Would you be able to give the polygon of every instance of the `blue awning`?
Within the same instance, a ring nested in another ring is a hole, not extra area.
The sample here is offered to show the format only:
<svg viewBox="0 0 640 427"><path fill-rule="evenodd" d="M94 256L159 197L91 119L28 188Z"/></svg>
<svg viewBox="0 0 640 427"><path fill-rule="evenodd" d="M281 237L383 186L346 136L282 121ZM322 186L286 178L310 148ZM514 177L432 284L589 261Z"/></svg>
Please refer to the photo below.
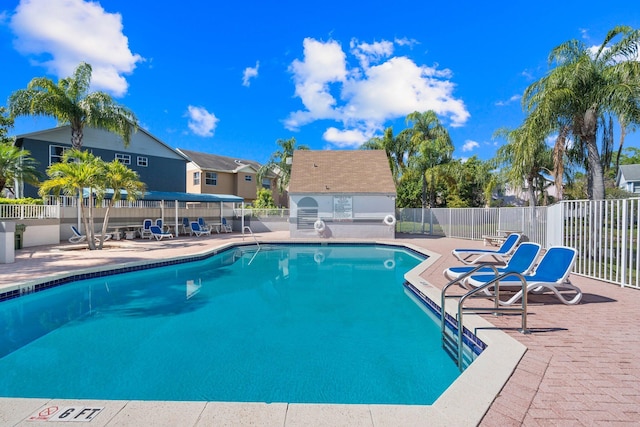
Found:
<svg viewBox="0 0 640 427"><path fill-rule="evenodd" d="M139 200L160 201L200 202L226 202L241 203L245 200L241 197L233 195L207 194L192 193L172 192L150 191L146 191ZM83 197L88 199L89 191L86 187L83 191ZM113 190L108 190L105 198L111 198L113 195ZM125 196L126 192L122 191L123 199Z"/></svg>

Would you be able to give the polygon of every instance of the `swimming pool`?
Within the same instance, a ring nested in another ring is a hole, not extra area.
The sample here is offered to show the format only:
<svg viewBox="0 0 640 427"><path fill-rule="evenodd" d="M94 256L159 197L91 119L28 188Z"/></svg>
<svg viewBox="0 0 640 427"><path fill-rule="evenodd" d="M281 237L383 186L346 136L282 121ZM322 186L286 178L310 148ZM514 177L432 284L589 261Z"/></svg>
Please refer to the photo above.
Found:
<svg viewBox="0 0 640 427"><path fill-rule="evenodd" d="M438 327L405 295L402 284L404 273L422 260L413 253L393 247L353 245L288 245L265 247L256 254L255 248L234 248L202 261L77 282L1 303L0 327L5 333L0 344L0 369L7 374L0 386L1 396L109 399L255 401L276 402L430 404L459 374L452 360L441 350Z"/></svg>

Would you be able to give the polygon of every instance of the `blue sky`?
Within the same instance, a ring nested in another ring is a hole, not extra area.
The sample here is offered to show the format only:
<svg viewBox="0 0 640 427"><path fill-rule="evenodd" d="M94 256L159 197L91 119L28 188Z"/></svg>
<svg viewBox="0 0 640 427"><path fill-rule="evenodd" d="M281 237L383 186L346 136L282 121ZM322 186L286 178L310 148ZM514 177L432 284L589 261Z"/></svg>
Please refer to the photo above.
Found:
<svg viewBox="0 0 640 427"><path fill-rule="evenodd" d="M181 148L265 162L277 148L276 139L293 137L314 149L352 149L392 125L396 133L406 127L404 119L412 111L434 110L449 130L455 146L454 156L461 159L475 155L488 160L503 141L491 137L499 127L517 128L524 118L519 98L527 86L548 72L547 57L552 48L569 39L579 39L588 45L600 45L607 31L619 24L640 28L640 4L630 1L499 1L489 2L377 1L359 2L333 1L214 1L50 0L3 0L0 11L0 98L4 104L13 91L25 87L33 77L46 76L57 80L71 75L81 60L93 65L93 89L106 91L135 112L142 127L172 147ZM20 118L11 133L22 134L55 126L55 121L43 118ZM640 146L640 136L637 132L627 135L626 146Z"/></svg>

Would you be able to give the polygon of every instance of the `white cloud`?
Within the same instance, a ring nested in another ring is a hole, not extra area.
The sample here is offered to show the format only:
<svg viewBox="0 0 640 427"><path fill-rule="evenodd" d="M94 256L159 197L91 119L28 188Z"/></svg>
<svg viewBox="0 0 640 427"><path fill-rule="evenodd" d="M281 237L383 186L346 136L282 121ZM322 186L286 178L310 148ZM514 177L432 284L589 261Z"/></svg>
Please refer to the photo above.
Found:
<svg viewBox="0 0 640 427"><path fill-rule="evenodd" d="M128 44L128 39L123 33L122 16L118 13L108 13L96 2L88 2L81 0L21 0L9 24L15 35L14 47L22 54L31 58L33 63L46 67L49 73L56 75L60 78L71 76L80 62L88 62L92 67L92 89L108 91L115 96L123 96L127 92L128 84L124 76L132 72L138 62L145 61L140 55L131 53Z"/></svg>
<svg viewBox="0 0 640 427"><path fill-rule="evenodd" d="M373 133L366 130L352 129L340 130L334 127L330 127L323 133L323 139L330 143L331 143L340 148L357 148L372 137L373 137Z"/></svg>
<svg viewBox="0 0 640 427"><path fill-rule="evenodd" d="M284 122L287 129L296 130L309 123L319 120L332 120L342 124L343 129L329 127L324 135L324 139L336 145L357 146L382 129L386 121L404 117L411 112L433 110L452 127L463 126L470 116L463 102L453 96L455 86L450 80L452 71L417 64L408 57L393 56L394 46L392 42L382 41L369 44L351 40L350 53L358 62L358 66L349 67L347 57L340 44L335 41L322 42L307 37L304 41L303 60L294 60L290 67L296 87L295 95L301 99L305 109L292 112Z"/></svg>
<svg viewBox="0 0 640 427"><path fill-rule="evenodd" d="M208 137L212 137L214 134L216 126L219 120L214 113L210 113L203 107L198 107L189 105L187 114L185 115L189 118L188 125L189 129L197 136Z"/></svg>
<svg viewBox="0 0 640 427"><path fill-rule="evenodd" d="M522 96L520 95L514 95L509 98L509 99L505 101L501 100L496 102L495 105L498 106L506 106L520 100Z"/></svg>
<svg viewBox="0 0 640 427"><path fill-rule="evenodd" d="M462 148L462 150L463 152L472 151L476 148L479 147L479 143L475 141L471 140L466 140Z"/></svg>
<svg viewBox="0 0 640 427"><path fill-rule="evenodd" d="M256 61L256 63L255 67L248 67L244 70L243 75L243 86L249 87L250 85L250 80L258 76L259 62L260 61Z"/></svg>
<svg viewBox="0 0 640 427"><path fill-rule="evenodd" d="M405 37L406 38L396 38L394 41L397 45L402 46L408 46L411 48L416 45L421 43L414 39L409 39Z"/></svg>
<svg viewBox="0 0 640 427"><path fill-rule="evenodd" d="M362 68L368 68L371 61L377 62L392 55L394 48L393 43L388 41L376 42L370 44L365 42L359 43L355 38L350 43L351 52L359 61Z"/></svg>

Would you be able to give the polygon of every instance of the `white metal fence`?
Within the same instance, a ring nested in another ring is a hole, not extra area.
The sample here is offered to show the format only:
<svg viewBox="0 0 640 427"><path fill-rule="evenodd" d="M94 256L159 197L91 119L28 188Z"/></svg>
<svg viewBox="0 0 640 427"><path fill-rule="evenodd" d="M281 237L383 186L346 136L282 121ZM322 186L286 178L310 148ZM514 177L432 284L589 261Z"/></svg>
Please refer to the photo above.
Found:
<svg viewBox="0 0 640 427"><path fill-rule="evenodd" d="M60 212L59 206L53 205L2 205L0 207L0 219L42 219L59 218Z"/></svg>
<svg viewBox="0 0 640 427"><path fill-rule="evenodd" d="M472 208L398 209L396 231L478 240L484 235L493 235L498 230L519 230L531 241L539 243L544 247L564 245L576 248L579 253L573 273L621 285L640 289L640 277L637 272L640 265L640 231L638 224L640 217L640 199L632 199L593 201L564 201L548 207L524 208Z"/></svg>

